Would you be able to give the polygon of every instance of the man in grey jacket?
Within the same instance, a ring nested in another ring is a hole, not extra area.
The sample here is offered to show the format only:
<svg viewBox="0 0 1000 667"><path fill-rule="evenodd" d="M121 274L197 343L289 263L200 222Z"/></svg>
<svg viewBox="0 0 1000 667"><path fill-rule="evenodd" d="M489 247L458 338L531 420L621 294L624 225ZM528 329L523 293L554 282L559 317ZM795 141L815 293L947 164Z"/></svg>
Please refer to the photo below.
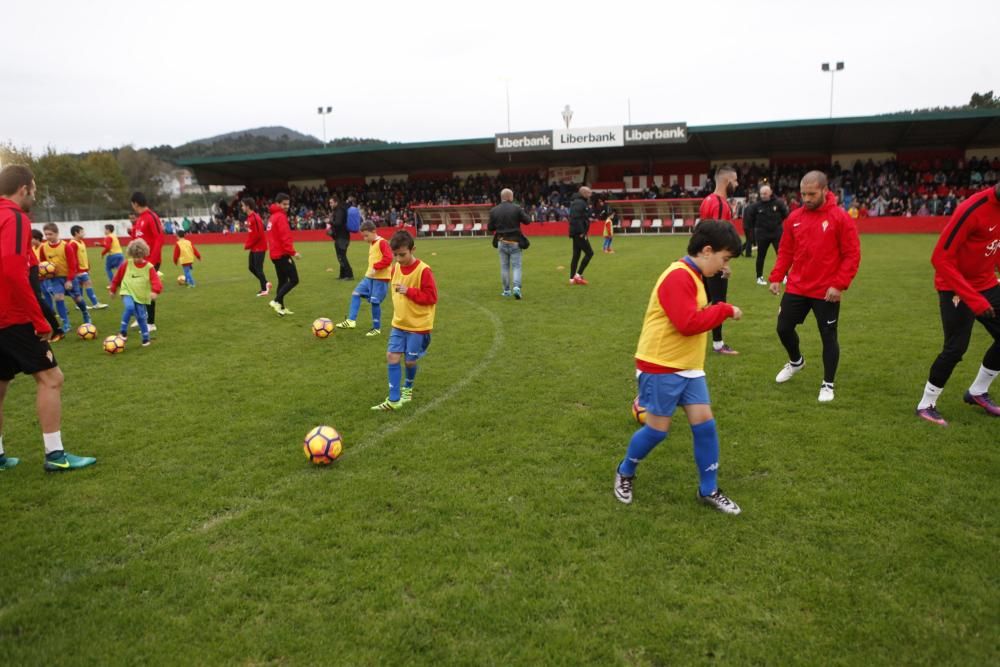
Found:
<svg viewBox="0 0 1000 667"><path fill-rule="evenodd" d="M589 202L592 192L590 188L583 185L571 199L569 214L569 235L572 240L573 246L572 259L570 269L570 285L586 285L589 283L582 277L593 255L593 251L588 238L590 222L592 216ZM581 253L584 257L580 263Z"/></svg>

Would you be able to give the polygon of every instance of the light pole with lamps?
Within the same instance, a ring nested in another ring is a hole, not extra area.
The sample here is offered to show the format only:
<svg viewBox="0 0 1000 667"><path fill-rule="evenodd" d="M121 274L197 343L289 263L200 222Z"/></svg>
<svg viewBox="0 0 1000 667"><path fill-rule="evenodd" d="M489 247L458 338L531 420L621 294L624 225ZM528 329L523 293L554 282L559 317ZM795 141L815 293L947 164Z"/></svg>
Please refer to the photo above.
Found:
<svg viewBox="0 0 1000 667"><path fill-rule="evenodd" d="M822 63L821 70L825 72L829 72L831 77L830 106L830 119L833 115L833 104L834 82L834 76L836 72L844 70L845 66L843 61L837 61L832 67L830 63Z"/></svg>
<svg viewBox="0 0 1000 667"><path fill-rule="evenodd" d="M332 106L327 106L325 107L321 106L317 108L318 114L322 116L323 124L323 141L324 147L327 142L326 127L325 122L326 116L332 112Z"/></svg>

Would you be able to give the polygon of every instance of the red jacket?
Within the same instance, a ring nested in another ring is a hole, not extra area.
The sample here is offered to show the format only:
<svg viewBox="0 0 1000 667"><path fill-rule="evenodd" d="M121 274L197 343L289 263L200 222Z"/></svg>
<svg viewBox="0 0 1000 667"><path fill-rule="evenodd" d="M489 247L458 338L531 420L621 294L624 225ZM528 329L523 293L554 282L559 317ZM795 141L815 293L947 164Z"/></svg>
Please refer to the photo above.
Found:
<svg viewBox="0 0 1000 667"><path fill-rule="evenodd" d="M243 249L253 252L263 252L267 250L267 238L262 220L258 214L254 211L250 211L247 218L247 222L248 236Z"/></svg>
<svg viewBox="0 0 1000 667"><path fill-rule="evenodd" d="M163 227L158 215L148 208L138 216L133 227L133 237L142 239L150 246L150 253L147 259L157 267L162 263L162 248L164 240Z"/></svg>
<svg viewBox="0 0 1000 667"><path fill-rule="evenodd" d="M995 273L1000 257L1000 202L997 198L995 186L971 196L958 207L941 234L930 259L935 269L935 290L955 292L959 297L976 315L980 315L990 307L990 303L979 293L998 284Z"/></svg>
<svg viewBox="0 0 1000 667"><path fill-rule="evenodd" d="M31 224L28 215L14 202L5 198L0 198L0 329L21 324L31 324L36 332L40 334L51 332L51 327L45 319L29 279L29 263L33 256L31 248Z"/></svg>
<svg viewBox="0 0 1000 667"><path fill-rule="evenodd" d="M824 202L817 210L811 210L803 206L792 212L784 223L784 230L779 246L778 258L769 278L770 282L781 282L787 273L787 293L818 299L824 299L828 288L833 287L842 291L848 289L858 270L860 262L860 243L855 222L837 204L836 197L829 191Z"/></svg>
<svg viewBox="0 0 1000 667"><path fill-rule="evenodd" d="M267 233L267 242L270 249L270 256L272 260L297 254L292 241L292 235L286 212L279 204L272 204L269 209L270 217L266 227Z"/></svg>

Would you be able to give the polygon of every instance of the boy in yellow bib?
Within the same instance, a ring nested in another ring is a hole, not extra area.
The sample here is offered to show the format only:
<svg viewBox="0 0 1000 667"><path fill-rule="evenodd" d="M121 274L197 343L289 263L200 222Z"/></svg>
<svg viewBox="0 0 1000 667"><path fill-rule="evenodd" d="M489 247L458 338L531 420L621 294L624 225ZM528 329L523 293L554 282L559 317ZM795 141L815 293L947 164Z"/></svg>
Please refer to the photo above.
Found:
<svg viewBox="0 0 1000 667"><path fill-rule="evenodd" d="M179 229L176 232L177 239L173 255L173 261L175 265L179 262L182 267L186 286L193 288L196 285L193 277L193 263L196 257L200 261L202 260L200 253L191 241L185 238L185 232Z"/></svg>
<svg viewBox="0 0 1000 667"><path fill-rule="evenodd" d="M693 431L694 455L699 475L698 501L725 513L735 515L741 511L738 505L723 494L716 484L719 461L719 440L709 398L704 369L708 332L728 318L741 319L741 309L724 302L709 305L704 280L727 268L731 257L740 255L743 242L730 222L704 219L696 227L688 246L687 255L671 264L660 276L650 296L635 356L639 389L638 401L646 410L646 424L632 435L625 457L616 470L614 490L617 500L627 504L632 502L632 486L637 465L666 437L676 406L682 406Z"/></svg>
<svg viewBox="0 0 1000 667"><path fill-rule="evenodd" d="M389 282L391 289L394 312L386 355L388 368L389 396L385 401L370 408L376 411L389 411L398 409L411 400L413 384L417 370L417 362L425 353L430 344L437 300L437 291L431 268L413 255L414 239L406 230L395 232L389 243L396 263L391 266ZM405 384L401 382L403 373L400 362L405 356L406 375Z"/></svg>

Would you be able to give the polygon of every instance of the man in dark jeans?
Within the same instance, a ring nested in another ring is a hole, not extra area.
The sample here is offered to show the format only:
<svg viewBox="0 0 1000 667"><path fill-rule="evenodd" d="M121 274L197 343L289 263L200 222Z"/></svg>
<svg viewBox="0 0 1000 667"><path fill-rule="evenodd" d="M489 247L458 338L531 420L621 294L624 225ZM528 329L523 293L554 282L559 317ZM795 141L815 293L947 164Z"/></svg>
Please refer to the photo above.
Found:
<svg viewBox="0 0 1000 667"><path fill-rule="evenodd" d="M339 280L354 280L353 271L348 259L347 252L350 242L350 234L347 227L347 209L340 201L338 195L332 195L329 201L331 208L331 223L330 234L334 241L337 259L340 266Z"/></svg>
<svg viewBox="0 0 1000 667"><path fill-rule="evenodd" d="M589 228L592 215L589 202L592 192L590 188L583 185L571 199L569 214L569 235L573 243L573 251L570 272L570 285L586 285L589 283L582 277L593 255L593 251L588 239ZM581 263L580 254L584 255Z"/></svg>

